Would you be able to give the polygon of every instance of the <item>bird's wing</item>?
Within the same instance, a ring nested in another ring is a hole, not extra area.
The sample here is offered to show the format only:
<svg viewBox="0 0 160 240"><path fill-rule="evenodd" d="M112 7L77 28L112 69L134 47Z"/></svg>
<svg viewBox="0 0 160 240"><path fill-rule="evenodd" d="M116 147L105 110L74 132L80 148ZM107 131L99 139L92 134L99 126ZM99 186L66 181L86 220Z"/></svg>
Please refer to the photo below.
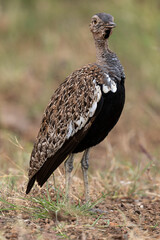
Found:
<svg viewBox="0 0 160 240"><path fill-rule="evenodd" d="M102 103L102 94L100 84L102 83L105 76L103 70L99 68L95 63L91 65L88 65L74 72L61 84L52 97L44 113L39 133L38 135L31 155L29 173L29 180L26 193L29 193L36 179L40 186L42 186L52 173L66 158L75 148L87 132L98 113Z"/></svg>

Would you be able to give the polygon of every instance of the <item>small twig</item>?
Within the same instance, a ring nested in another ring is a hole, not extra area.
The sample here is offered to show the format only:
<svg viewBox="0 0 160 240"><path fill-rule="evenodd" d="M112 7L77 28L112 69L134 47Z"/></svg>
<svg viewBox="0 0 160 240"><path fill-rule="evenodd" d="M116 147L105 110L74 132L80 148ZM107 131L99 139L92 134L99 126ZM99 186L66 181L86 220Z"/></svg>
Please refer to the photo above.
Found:
<svg viewBox="0 0 160 240"><path fill-rule="evenodd" d="M10 142L14 145L22 150L24 150L24 149L20 143L19 144L18 140L16 136L14 137L15 141L14 143L11 137L9 140L9 142Z"/></svg>

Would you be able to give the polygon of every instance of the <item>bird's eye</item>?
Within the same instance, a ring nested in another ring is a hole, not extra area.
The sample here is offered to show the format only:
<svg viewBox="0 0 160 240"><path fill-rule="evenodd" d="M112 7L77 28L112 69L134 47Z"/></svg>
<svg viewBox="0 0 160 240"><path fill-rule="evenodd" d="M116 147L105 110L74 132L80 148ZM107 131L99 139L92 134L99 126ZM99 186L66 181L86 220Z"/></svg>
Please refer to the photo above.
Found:
<svg viewBox="0 0 160 240"><path fill-rule="evenodd" d="M97 24L97 20L95 19L94 18L93 23L96 25Z"/></svg>

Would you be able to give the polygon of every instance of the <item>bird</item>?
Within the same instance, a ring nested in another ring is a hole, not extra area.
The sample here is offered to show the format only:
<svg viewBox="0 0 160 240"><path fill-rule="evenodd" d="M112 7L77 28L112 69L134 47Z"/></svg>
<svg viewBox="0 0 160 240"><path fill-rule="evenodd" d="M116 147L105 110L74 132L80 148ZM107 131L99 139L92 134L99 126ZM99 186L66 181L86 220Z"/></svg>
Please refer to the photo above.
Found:
<svg viewBox="0 0 160 240"><path fill-rule="evenodd" d="M28 175L29 179L26 191L26 195L30 192L36 180L40 188L44 184L61 163L64 161L65 171L65 190L66 198L70 197L71 174L73 166L74 155L79 152L84 152L81 161L81 165L84 183L84 194L86 202L90 200L89 193L88 177L89 159L90 148L102 142L119 120L121 114L125 103L125 75L124 70L116 54L108 48L108 40L113 30L116 26L113 15L101 12L92 16L89 27L94 39L96 51L96 63L87 64L71 73L57 89L53 94L44 112L39 132L34 144L30 159L30 163Z"/></svg>

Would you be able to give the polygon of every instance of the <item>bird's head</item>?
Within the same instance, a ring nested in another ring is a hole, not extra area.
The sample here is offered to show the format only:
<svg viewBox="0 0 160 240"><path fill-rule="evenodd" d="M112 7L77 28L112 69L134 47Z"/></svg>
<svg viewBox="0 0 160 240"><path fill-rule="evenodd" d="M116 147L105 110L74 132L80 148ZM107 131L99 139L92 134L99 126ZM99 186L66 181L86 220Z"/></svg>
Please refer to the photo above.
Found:
<svg viewBox="0 0 160 240"><path fill-rule="evenodd" d="M100 13L96 14L91 18L90 29L95 39L100 40L104 40L108 39L111 33L113 28L117 26L116 25L114 22L114 17L109 14L103 13Z"/></svg>

